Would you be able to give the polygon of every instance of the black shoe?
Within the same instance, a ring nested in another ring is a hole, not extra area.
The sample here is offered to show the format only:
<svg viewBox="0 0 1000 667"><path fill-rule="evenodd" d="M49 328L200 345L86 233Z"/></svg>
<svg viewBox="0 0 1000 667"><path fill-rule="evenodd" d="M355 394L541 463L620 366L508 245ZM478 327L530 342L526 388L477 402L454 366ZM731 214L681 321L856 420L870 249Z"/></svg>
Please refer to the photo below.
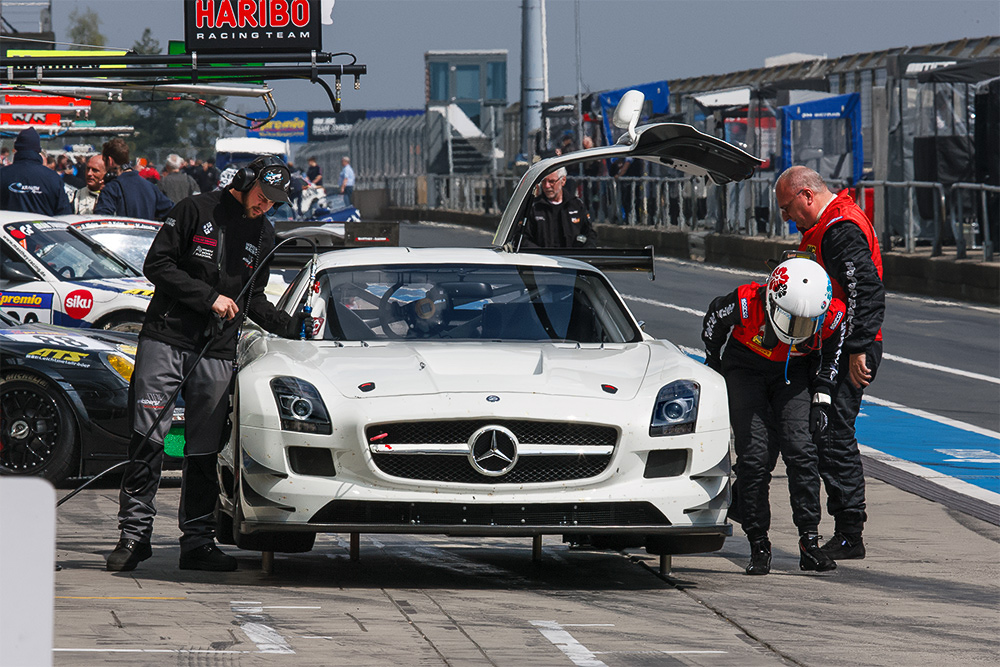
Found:
<svg viewBox="0 0 1000 667"><path fill-rule="evenodd" d="M820 538L817 533L807 533L800 536L799 544L800 560L800 570L824 572L836 569L837 563L832 559L819 547L818 542Z"/></svg>
<svg viewBox="0 0 1000 667"><path fill-rule="evenodd" d="M770 572L771 558L771 545L768 539L765 537L750 541L751 553L750 562L746 568L746 574L751 575L766 575Z"/></svg>
<svg viewBox="0 0 1000 667"><path fill-rule="evenodd" d="M866 552L861 533L842 533L838 531L833 536L827 543L822 546L822 550L827 556L835 561L853 559L865 559Z"/></svg>
<svg viewBox="0 0 1000 667"><path fill-rule="evenodd" d="M187 570L221 571L225 572L237 570L238 564L237 559L224 553L213 543L209 543L186 552L181 553L179 564L180 569Z"/></svg>
<svg viewBox="0 0 1000 667"><path fill-rule="evenodd" d="M151 557L151 547L149 543L142 542L132 539L121 538L117 544L113 552L108 556L106 567L107 571L130 571L135 569L139 562L143 561Z"/></svg>

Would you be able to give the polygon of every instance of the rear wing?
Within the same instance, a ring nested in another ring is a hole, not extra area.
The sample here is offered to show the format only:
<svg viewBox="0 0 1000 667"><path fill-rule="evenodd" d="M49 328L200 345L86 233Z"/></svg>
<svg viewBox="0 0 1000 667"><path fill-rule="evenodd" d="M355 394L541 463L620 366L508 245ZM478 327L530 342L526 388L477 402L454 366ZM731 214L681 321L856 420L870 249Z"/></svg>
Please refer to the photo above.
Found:
<svg viewBox="0 0 1000 667"><path fill-rule="evenodd" d="M643 248L522 248L517 253L545 255L574 259L586 262L599 269L606 272L615 271L644 271L648 272L650 280L655 280L654 247L650 245Z"/></svg>

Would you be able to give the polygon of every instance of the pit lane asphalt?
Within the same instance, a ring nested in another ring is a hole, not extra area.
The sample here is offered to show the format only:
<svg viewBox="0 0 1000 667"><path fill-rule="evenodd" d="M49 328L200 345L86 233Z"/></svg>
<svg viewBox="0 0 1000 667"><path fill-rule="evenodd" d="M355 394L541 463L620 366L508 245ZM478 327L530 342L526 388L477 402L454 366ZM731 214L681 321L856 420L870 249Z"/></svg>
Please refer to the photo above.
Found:
<svg viewBox="0 0 1000 667"><path fill-rule="evenodd" d="M842 562L837 571L821 575L799 572L783 471L779 465L772 487L774 570L767 578L743 575L748 547L739 532L716 554L674 557L672 574L659 578L656 560L640 550L624 554L570 550L553 536L545 539L541 562L532 564L530 540L458 539L433 536L362 536L360 562L349 561L346 535L321 536L313 553L277 557L274 575L262 574L258 554L230 549L240 560L239 572L219 574L179 571L175 513L179 494L175 480L161 489L152 558L132 573L105 573L104 559L115 541L116 490L90 488L58 510L55 637L55 665L388 665L777 665L947 665L996 664L1000 659L1000 528L869 477L868 558ZM732 275L730 289L743 280Z"/></svg>

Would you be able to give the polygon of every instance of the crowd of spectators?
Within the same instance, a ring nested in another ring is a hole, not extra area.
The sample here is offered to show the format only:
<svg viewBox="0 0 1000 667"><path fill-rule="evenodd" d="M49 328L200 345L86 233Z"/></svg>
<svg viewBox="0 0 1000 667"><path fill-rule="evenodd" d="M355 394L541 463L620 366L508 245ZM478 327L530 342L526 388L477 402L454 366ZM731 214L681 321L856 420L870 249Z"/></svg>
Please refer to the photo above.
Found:
<svg viewBox="0 0 1000 667"><path fill-rule="evenodd" d="M62 182L73 213L91 214L105 185L114 175L107 177L108 172L101 152L71 152L42 150L40 146L38 152L42 164L56 174ZM220 173L212 161L193 158L186 159L176 154L169 154L161 166L146 158L139 157L132 160L128 165L138 176L152 184L163 194L175 203L192 194L214 191L219 185ZM14 163L10 145L0 146L0 169Z"/></svg>

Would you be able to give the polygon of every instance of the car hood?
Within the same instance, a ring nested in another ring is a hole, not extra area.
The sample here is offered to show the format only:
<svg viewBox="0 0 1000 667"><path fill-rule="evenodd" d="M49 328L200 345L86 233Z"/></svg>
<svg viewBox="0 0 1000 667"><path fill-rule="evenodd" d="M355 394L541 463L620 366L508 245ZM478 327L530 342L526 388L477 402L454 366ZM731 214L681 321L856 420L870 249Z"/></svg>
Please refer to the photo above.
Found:
<svg viewBox="0 0 1000 667"><path fill-rule="evenodd" d="M486 347L478 343L390 343L339 347L331 343L297 344L280 341L267 356L268 370L276 375L296 374L318 386L320 378L348 398L368 398L445 393L523 393L577 397L601 397L628 400L636 395L649 366L651 348L645 343L578 346L574 343L511 343ZM359 388L367 383L374 383L375 388L365 393ZM601 385L609 385L617 390L613 394Z"/></svg>
<svg viewBox="0 0 1000 667"><path fill-rule="evenodd" d="M134 295L149 300L152 296L155 287L145 278L136 277L134 278L121 278L99 279L80 281L73 281L74 284L94 291L93 295L96 302L107 302L113 300L120 294Z"/></svg>

